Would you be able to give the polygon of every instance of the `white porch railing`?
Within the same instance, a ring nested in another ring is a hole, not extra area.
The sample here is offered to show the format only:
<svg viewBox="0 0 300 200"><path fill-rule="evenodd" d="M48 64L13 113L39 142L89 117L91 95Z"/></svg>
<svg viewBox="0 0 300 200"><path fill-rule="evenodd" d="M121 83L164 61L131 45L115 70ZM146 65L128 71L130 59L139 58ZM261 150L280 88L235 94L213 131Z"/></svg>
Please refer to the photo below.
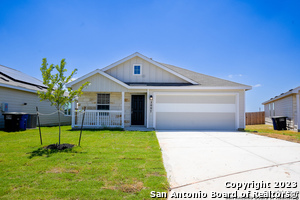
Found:
<svg viewBox="0 0 300 200"><path fill-rule="evenodd" d="M94 128L113 127L123 127L122 120L122 110L86 110L85 112L85 116L83 124L83 128ZM75 110L73 114L75 114L72 116L76 119L73 120L73 127L81 127L82 123L83 115L84 112Z"/></svg>

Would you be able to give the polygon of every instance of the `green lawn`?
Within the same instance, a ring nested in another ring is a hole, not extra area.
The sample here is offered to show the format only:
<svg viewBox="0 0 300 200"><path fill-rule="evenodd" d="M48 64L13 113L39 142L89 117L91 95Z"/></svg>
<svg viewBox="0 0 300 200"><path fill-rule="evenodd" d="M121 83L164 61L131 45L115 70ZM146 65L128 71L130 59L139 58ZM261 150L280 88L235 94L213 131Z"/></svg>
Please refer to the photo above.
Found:
<svg viewBox="0 0 300 200"><path fill-rule="evenodd" d="M60 152L42 149L42 147L53 143L58 143L58 127L42 127L43 145L40 145L38 129L27 130L20 132L9 132L0 131L0 198L3 199L150 199L150 191L167 192L168 186L165 169L163 165L161 152L155 132L119 131L106 130L100 131L83 131L81 147L76 146L73 150ZM78 144L78 140L80 131L72 131L69 125L62 127L62 143Z"/></svg>
<svg viewBox="0 0 300 200"><path fill-rule="evenodd" d="M271 137L285 140L289 141L296 142L300 143L300 132L298 132L290 130L274 130L272 125L260 124L262 125L247 125L245 129L245 131L250 132L257 134Z"/></svg>

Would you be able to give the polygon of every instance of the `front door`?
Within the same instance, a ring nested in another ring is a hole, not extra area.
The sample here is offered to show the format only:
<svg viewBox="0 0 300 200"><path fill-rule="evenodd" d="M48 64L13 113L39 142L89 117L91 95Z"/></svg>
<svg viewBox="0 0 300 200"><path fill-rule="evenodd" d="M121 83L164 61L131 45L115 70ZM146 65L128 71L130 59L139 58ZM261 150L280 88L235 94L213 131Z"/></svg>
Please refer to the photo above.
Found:
<svg viewBox="0 0 300 200"><path fill-rule="evenodd" d="M144 125L145 109L145 96L143 95L132 95L131 108L131 125Z"/></svg>

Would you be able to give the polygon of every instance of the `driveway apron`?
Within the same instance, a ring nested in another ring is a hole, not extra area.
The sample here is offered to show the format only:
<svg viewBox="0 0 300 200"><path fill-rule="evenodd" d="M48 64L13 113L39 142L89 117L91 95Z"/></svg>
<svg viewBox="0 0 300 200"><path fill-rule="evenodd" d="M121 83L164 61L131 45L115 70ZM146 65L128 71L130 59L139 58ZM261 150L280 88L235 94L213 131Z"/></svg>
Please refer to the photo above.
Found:
<svg viewBox="0 0 300 200"><path fill-rule="evenodd" d="M287 191L291 191L291 194L299 197L300 183L300 144L253 134L244 132L224 132L172 131L157 131L156 133L162 151L163 159L170 185L170 191L168 195L168 199L186 199L186 197L194 197L194 199L224 199L227 197L241 197L246 194L249 197L257 197L260 195L277 195L274 191L281 191L282 195L287 195Z"/></svg>

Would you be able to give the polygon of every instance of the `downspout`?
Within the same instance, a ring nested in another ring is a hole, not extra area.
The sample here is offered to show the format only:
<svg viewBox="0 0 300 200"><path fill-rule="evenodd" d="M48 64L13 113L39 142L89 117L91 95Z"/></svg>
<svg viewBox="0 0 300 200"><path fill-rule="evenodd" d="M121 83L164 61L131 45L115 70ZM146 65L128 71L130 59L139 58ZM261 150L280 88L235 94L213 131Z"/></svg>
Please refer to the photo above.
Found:
<svg viewBox="0 0 300 200"><path fill-rule="evenodd" d="M242 118L244 118L243 123L243 127L245 130L246 122L246 114L245 116L246 110L245 111L246 107L246 91L244 88L244 107L243 105L244 110L243 113L244 117Z"/></svg>
<svg viewBox="0 0 300 200"><path fill-rule="evenodd" d="M125 116L125 108L124 104L125 98L125 92L123 92L121 93L122 99L121 103L122 105L122 113L121 118L122 122L121 123L121 127L124 128L125 126L125 121L124 123L125 118L124 114Z"/></svg>
<svg viewBox="0 0 300 200"><path fill-rule="evenodd" d="M297 129L299 133L300 131L300 110L299 95L299 90L296 96L296 105L297 119Z"/></svg>

